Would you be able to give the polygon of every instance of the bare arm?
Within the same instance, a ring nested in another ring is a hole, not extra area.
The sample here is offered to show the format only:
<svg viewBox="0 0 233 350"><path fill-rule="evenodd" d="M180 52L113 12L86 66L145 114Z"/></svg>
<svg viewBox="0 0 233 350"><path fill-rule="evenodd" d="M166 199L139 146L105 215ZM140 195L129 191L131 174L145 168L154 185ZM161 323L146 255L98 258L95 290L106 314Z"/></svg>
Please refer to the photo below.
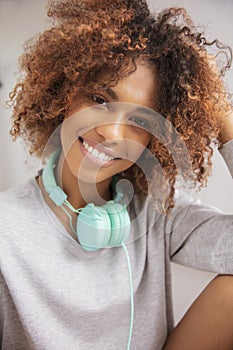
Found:
<svg viewBox="0 0 233 350"><path fill-rule="evenodd" d="M169 336L164 348L164 350L233 350L233 276L227 275L219 275L211 281L209 285L205 289L191 306L185 315L177 326Z"/></svg>

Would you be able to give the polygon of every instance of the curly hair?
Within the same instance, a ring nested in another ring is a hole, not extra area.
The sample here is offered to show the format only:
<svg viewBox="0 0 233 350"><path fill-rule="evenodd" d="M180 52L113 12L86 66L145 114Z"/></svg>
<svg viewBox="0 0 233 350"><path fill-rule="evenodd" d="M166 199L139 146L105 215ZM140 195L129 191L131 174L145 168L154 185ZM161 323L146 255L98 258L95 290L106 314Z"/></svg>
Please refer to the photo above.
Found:
<svg viewBox="0 0 233 350"><path fill-rule="evenodd" d="M220 128L219 115L226 114L232 107L225 89L222 77L231 64L231 49L224 46L217 40L210 42L196 29L184 8L168 8L157 14L149 11L146 0L120 0L116 1L106 0L62 0L49 2L48 15L52 20L52 26L26 46L24 54L20 57L20 66L23 73L10 96L13 107L13 124L10 132L14 140L20 135L29 147L30 153L40 157L49 137L62 122L72 104L75 96L84 88L89 88L99 84L106 86L114 86L121 79L132 73L136 68L135 60L140 57L156 66L160 88L159 96L155 96L158 106L157 111L166 118L177 131L187 148L192 166L194 185L204 186L211 171L213 149L212 145L213 141L221 147L218 138ZM169 192L162 206L165 211L174 206L174 191L177 175L176 164L165 142L153 136L147 148L157 157L163 172ZM135 164L120 175L133 180L136 193L148 194L147 178L139 165ZM218 53L223 53L226 59L219 68L215 55L207 53L210 46L215 48ZM99 72L107 72L99 82ZM156 165L151 171L152 176L156 173ZM182 172L185 178L185 164Z"/></svg>

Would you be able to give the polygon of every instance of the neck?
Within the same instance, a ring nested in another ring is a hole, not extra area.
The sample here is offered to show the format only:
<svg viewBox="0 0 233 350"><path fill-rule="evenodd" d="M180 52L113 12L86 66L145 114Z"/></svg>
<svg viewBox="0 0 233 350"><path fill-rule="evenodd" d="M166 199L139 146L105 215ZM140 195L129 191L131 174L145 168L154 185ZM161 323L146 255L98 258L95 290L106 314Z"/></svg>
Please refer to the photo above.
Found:
<svg viewBox="0 0 233 350"><path fill-rule="evenodd" d="M96 205L102 205L108 200L112 199L111 186L111 178L106 180L99 183L91 183L79 180L71 173L68 166L63 154L61 153L56 169L55 174L56 179L57 183L63 190L67 194L68 198L67 199L72 205L76 209L84 207L88 203L93 203Z"/></svg>
<svg viewBox="0 0 233 350"><path fill-rule="evenodd" d="M58 186L60 186L67 195L67 199L74 208L78 209L86 206L87 203L93 203L96 205L102 205L108 200L112 199L112 195L110 187L111 178L107 180L97 184L96 183L92 184L81 181L78 182L76 177L71 174L67 165L64 159L61 155L57 164L55 175ZM55 214L62 223L71 236L76 240L78 239L71 229L69 219L65 212L52 201L49 196L45 190L41 177L36 178L36 179L45 200L50 208ZM72 211L68 208L66 208L70 214L72 218L73 223L73 227L75 227L77 218L77 214Z"/></svg>

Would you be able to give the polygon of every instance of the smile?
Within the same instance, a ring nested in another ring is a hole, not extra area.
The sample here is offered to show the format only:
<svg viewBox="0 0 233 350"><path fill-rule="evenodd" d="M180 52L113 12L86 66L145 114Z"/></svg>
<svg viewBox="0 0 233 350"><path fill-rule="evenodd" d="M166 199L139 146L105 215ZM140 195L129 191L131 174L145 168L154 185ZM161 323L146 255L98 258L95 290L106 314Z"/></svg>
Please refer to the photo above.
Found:
<svg viewBox="0 0 233 350"><path fill-rule="evenodd" d="M115 158L111 157L106 154L102 152L100 152L96 149L95 149L86 142L83 139L83 142L82 142L85 149L91 154L97 158L101 160L107 161L112 160Z"/></svg>
<svg viewBox="0 0 233 350"><path fill-rule="evenodd" d="M109 155L104 152L100 152L99 150L95 148L91 145L85 140L83 138L79 137L79 140L81 144L81 147L82 151L87 157L90 161L98 165L102 165L106 166L111 164L114 160L121 159L119 158L113 157Z"/></svg>

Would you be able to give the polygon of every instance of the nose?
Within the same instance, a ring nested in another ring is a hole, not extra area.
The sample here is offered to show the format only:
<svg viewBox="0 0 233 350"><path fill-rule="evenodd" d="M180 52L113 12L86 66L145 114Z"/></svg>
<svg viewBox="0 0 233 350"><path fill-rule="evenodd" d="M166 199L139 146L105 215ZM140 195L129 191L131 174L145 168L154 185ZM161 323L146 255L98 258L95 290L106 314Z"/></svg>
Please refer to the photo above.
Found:
<svg viewBox="0 0 233 350"><path fill-rule="evenodd" d="M102 143L111 144L118 144L122 142L125 138L126 137L127 125L121 122L117 121L118 122L105 123L107 124L104 123L100 125L96 126L96 132L104 138L104 142Z"/></svg>

